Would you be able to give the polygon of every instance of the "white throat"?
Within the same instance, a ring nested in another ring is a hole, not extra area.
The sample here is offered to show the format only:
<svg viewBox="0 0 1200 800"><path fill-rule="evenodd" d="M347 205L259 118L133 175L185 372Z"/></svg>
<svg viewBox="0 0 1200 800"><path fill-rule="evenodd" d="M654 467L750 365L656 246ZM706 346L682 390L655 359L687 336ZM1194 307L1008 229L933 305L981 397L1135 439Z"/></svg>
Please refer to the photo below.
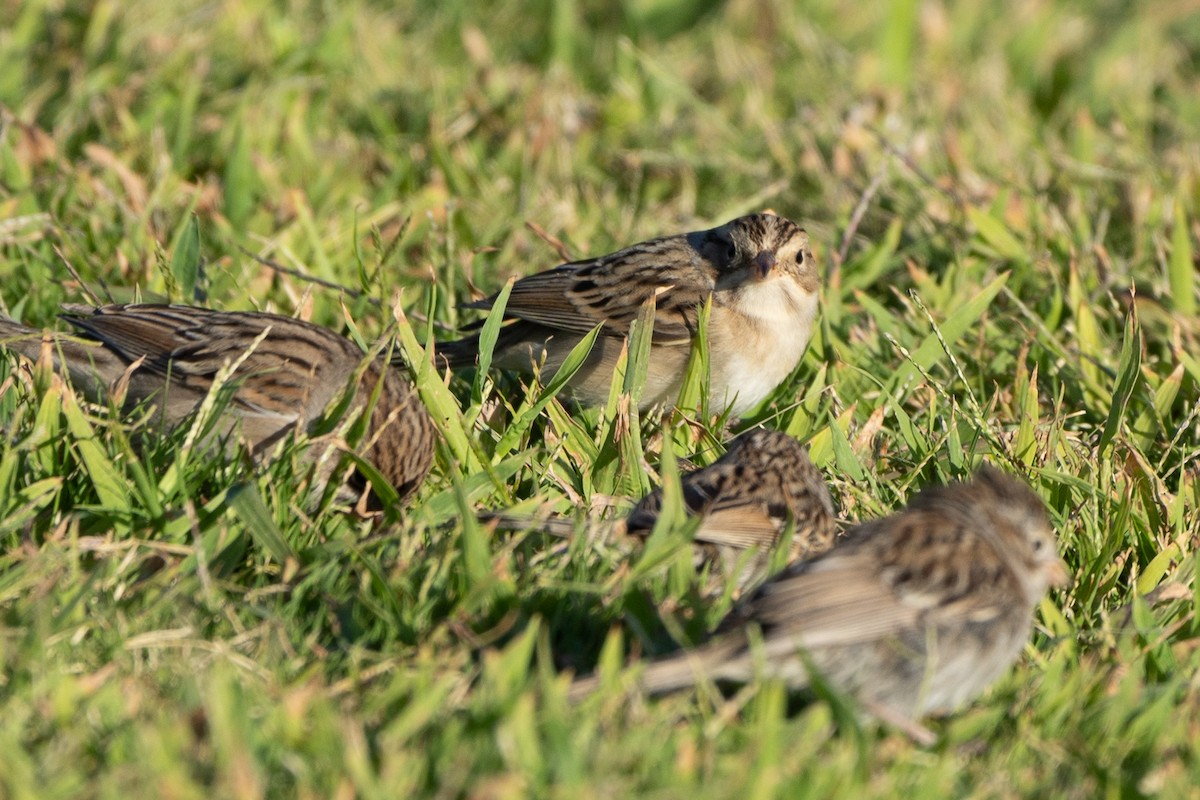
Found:
<svg viewBox="0 0 1200 800"><path fill-rule="evenodd" d="M730 406L734 415L744 414L763 400L793 371L801 359L809 341L818 306L817 294L803 290L796 281L785 277L761 282L753 282L742 288L724 312L719 324L710 326L710 388L713 401Z"/></svg>

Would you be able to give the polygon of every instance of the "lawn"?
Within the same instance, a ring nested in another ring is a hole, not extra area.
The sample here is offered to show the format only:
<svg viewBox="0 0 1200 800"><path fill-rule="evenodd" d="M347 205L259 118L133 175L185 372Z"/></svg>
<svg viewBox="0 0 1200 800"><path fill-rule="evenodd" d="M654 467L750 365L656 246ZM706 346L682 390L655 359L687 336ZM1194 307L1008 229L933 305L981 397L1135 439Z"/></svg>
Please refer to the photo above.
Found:
<svg viewBox="0 0 1200 800"><path fill-rule="evenodd" d="M0 357L0 797L717 797L1184 796L1200 784L1200 467L1200 71L1200 11L1184 3L986 2L711 0L387 3L0 0L0 310L31 325L53 326L58 303L136 297L296 314L370 344L398 333L442 434L433 473L410 507L365 520L310 489L299 442L267 465L198 456L181 433L141 449L107 409L82 404L59 380ZM649 701L632 688L637 660L696 638L730 606L699 598L682 525L630 557L606 543L494 532L474 519L478 510L561 511L626 503L659 483L680 455L711 463L727 435L706 413L631 418L610 407L582 410L507 375L443 377L419 358L420 347L479 318L456 305L570 256L598 255L656 235L694 230L767 208L806 226L825 274L819 328L799 370L735 430L761 424L806 440L848 522L892 513L922 485L964 478L983 457L1025 477L1049 506L1073 580L1043 600L1024 656L989 693L954 716L930 720L934 746L857 716L845 698L792 696L768 680L725 695L707 688ZM572 673L604 671L604 688L577 706L566 700Z"/></svg>

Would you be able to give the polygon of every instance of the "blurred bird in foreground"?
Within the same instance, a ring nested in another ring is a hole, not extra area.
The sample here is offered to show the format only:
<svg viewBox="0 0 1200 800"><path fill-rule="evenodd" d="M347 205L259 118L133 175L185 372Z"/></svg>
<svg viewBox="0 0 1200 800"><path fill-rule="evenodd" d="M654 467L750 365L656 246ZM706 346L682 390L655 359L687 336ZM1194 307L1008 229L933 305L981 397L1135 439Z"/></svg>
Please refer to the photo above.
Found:
<svg viewBox="0 0 1200 800"><path fill-rule="evenodd" d="M821 553L832 545L835 532L835 517L832 499L820 471L811 463L804 447L789 435L778 432L757 428L736 438L719 461L681 477L683 510L690 516L700 518L693 538L694 562L697 573L708 568L707 596L722 593L729 575L736 573L735 596L764 579L789 524L795 526L788 545L787 563ZM663 494L660 488L642 499L623 520L598 524L583 535L647 538L663 510ZM578 535L575 521L568 519L531 520L493 514L504 527L537 529L566 538Z"/></svg>
<svg viewBox="0 0 1200 800"><path fill-rule="evenodd" d="M647 380L641 396L641 409L674 403L685 377L700 308L711 297L712 309L707 328L710 399L714 409L741 415L759 403L792 372L805 352L817 311L818 274L806 233L792 221L768 213L740 217L714 229L653 239L595 259L574 262L522 278L514 284L503 313L506 320L494 350L492 365L528 374L538 365L545 376L554 374L570 352L597 324L604 324L588 358L569 383L570 393L583 404L596 405L607 400L614 370L633 321L646 301L654 301L655 313ZM455 369L477 364L479 334L437 346L440 363ZM498 294L465 306L488 311L497 302Z"/></svg>
<svg viewBox="0 0 1200 800"><path fill-rule="evenodd" d="M413 387L397 368L367 357L354 343L328 330L290 317L254 312L224 312L179 305L136 304L101 306L65 306L62 318L75 328L79 336L46 333L0 317L0 346L37 361L44 349L59 370L64 366L74 386L99 403L115 397L126 411L153 406L158 429L166 432L184 422L204 402L220 370L236 365L229 379L232 395L216 427L216 437L229 443L239 435L260 458L291 431L309 431L333 401L341 399L352 381L357 382L349 408L371 412L360 452L406 499L419 487L431 465L435 430ZM328 481L337 459L325 458L320 483ZM307 456L317 460L326 449L313 444Z"/></svg>
<svg viewBox="0 0 1200 800"><path fill-rule="evenodd" d="M851 528L828 553L797 563L769 579L733 609L706 644L649 664L639 678L640 686L649 694L676 691L703 681L747 682L756 676L780 679L793 688L807 687L811 668L837 689L856 696L868 712L902 725L926 714L952 711L980 694L1016 660L1031 632L1033 610L1050 585L1062 585L1067 577L1043 503L1024 483L984 464L972 481L922 490L901 513ZM579 697L597 688L597 676L576 680L571 695Z"/></svg>

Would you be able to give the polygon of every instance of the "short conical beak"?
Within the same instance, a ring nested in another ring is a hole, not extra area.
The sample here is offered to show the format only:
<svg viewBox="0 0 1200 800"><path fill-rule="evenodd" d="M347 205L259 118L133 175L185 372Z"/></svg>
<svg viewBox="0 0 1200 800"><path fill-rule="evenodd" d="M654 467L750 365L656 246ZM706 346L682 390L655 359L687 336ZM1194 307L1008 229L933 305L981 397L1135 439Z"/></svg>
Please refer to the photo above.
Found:
<svg viewBox="0 0 1200 800"><path fill-rule="evenodd" d="M1051 586L1059 587L1063 587L1068 585L1070 581L1070 574L1066 565L1060 558L1046 565L1046 576Z"/></svg>
<svg viewBox="0 0 1200 800"><path fill-rule="evenodd" d="M774 267L776 263L775 253L770 250L765 250L758 253L755 257L753 262L757 277L761 280L766 278Z"/></svg>

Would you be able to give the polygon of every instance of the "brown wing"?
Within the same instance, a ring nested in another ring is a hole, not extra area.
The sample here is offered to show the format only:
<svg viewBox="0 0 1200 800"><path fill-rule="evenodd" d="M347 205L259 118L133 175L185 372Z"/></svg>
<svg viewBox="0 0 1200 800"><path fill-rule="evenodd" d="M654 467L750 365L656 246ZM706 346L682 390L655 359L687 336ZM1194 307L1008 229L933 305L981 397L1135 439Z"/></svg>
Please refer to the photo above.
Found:
<svg viewBox="0 0 1200 800"><path fill-rule="evenodd" d="M705 468L681 476L681 488L684 508L690 514L705 514L719 498L727 485L731 476L731 470L725 465L717 463ZM631 511L627 517L627 526L630 533L645 535L649 533L655 524L662 509L663 499L662 490L658 489L644 497Z"/></svg>
<svg viewBox="0 0 1200 800"><path fill-rule="evenodd" d="M711 264L702 259L684 236L672 236L645 242L594 260L575 262L522 278L514 284L505 309L505 317L523 320L559 330L584 334L603 321L606 333L616 336L626 335L642 304L656 298L655 341L660 344L689 341L695 326L695 309L716 288ZM491 309L498 295L469 304L470 308Z"/></svg>
<svg viewBox="0 0 1200 800"><path fill-rule="evenodd" d="M740 504L707 513L695 535L696 541L745 549L755 548L766 551L777 544L780 532L780 521L769 516L760 504Z"/></svg>
<svg viewBox="0 0 1200 800"><path fill-rule="evenodd" d="M345 388L366 357L352 342L327 330L288 317L257 313L213 311L201 308L149 304L105 307L65 306L63 317L84 336L55 338L51 356L62 359L76 384L102 399L114 383L125 378L127 409L152 400L164 425L173 426L192 413L212 387L219 370L242 359L229 385L234 393L217 428L223 435L236 425L242 438L261 451L301 424L312 422ZM364 453L404 498L417 489L430 467L435 433L430 420L411 385L396 371L379 363L367 364L354 401L364 407L378 385L381 395L371 411ZM0 345L37 359L42 346L39 332L0 318ZM330 461L319 479L325 481L336 461Z"/></svg>
<svg viewBox="0 0 1200 800"><path fill-rule="evenodd" d="M574 296L574 288L580 280L577 275L578 265L565 265L556 269L522 278L514 284L505 309L505 317L519 319L544 325L554 329L585 334L603 320L597 317L587 305L579 303ZM490 310L499 295L494 295L486 299L469 304L464 307Z"/></svg>
<svg viewBox="0 0 1200 800"><path fill-rule="evenodd" d="M968 618L977 622L1001 616L1010 605L1011 577L1001 559L975 535L952 524L943 514L911 509L901 515L863 525L848 534L848 539L824 556L797 564L762 586L722 622L722 629L735 628L750 620L758 623L768 638L784 638L793 646L816 647L874 640L944 617Z"/></svg>
<svg viewBox="0 0 1200 800"><path fill-rule="evenodd" d="M222 312L190 307L147 304L91 308L68 307L63 319L130 363L143 358L139 379L145 385L154 380L199 393L206 392L221 368L250 352L234 375L239 382L233 404L257 412L309 416L319 411L342 387L363 356L349 341L324 329L287 317L269 314Z"/></svg>
<svg viewBox="0 0 1200 800"><path fill-rule="evenodd" d="M782 518L772 517L766 503L753 493L749 482L737 480L738 465L730 463L717 463L684 476L681 484L684 507L689 514L701 516L702 521L695 534L695 541L747 549L754 547L766 550L775 544L782 528ZM642 535L649 534L662 508L662 495L659 489L645 498L628 514L627 523L629 532Z"/></svg>
<svg viewBox="0 0 1200 800"><path fill-rule="evenodd" d="M759 625L768 639L785 638L795 645L815 647L873 640L909 628L917 623L922 609L899 601L891 585L880 577L869 553L841 551L829 557L803 563L767 582L721 624L720 631L736 629L751 621Z"/></svg>

